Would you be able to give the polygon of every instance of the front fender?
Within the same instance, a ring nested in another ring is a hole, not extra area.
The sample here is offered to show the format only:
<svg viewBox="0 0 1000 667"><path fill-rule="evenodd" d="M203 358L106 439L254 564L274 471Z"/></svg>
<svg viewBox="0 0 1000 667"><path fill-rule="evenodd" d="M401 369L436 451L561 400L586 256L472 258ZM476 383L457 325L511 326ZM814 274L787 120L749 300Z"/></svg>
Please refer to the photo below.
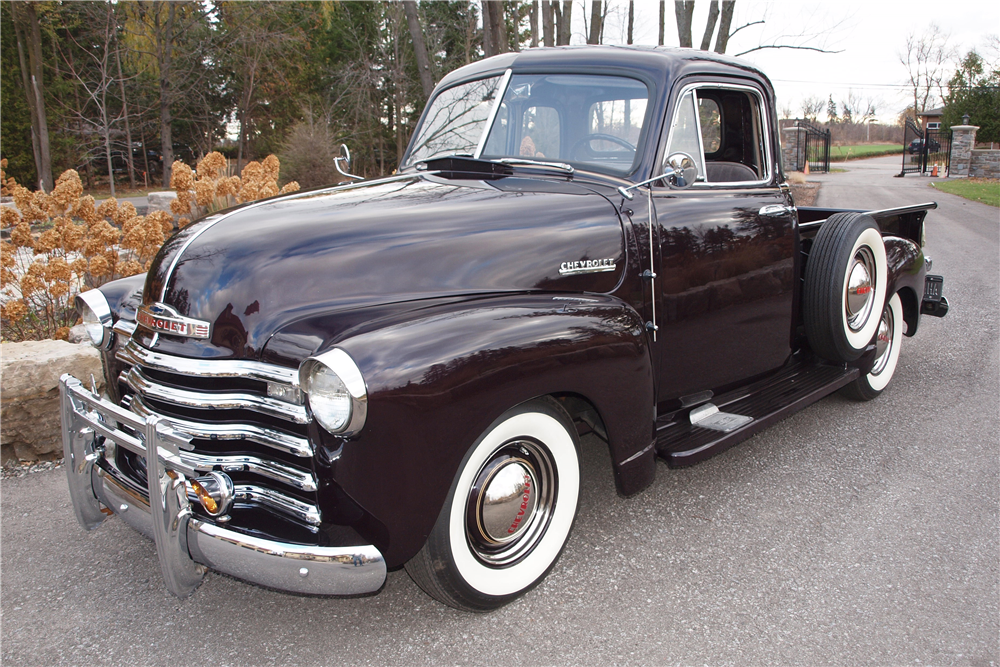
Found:
<svg viewBox="0 0 1000 667"><path fill-rule="evenodd" d="M420 549L436 520L465 452L493 421L509 408L541 395L571 393L590 399L603 418L610 442L613 462L619 463L648 448L653 438L653 376L641 317L621 300L601 295L562 296L549 293L502 296L452 304L409 313L410 319L352 335L348 332L326 346L343 348L362 370L368 389L368 417L364 428L354 439L338 444L329 472L331 486L346 494L374 520L361 523L380 527L369 535L391 566L402 565Z"/></svg>

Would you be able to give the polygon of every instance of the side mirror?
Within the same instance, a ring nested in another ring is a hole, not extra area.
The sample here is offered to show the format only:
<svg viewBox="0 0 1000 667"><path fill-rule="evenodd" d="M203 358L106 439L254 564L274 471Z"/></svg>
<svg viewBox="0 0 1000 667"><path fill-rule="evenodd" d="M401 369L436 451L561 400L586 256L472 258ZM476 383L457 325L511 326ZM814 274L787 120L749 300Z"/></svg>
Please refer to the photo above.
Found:
<svg viewBox="0 0 1000 667"><path fill-rule="evenodd" d="M696 181L698 174L697 166L692 157L684 152L678 152L668 156L667 163L669 168L666 172L627 187L619 187L618 191L625 199L632 200L634 196L631 191L637 188L659 180L666 180L668 186L674 189L683 189L688 187Z"/></svg>
<svg viewBox="0 0 1000 667"><path fill-rule="evenodd" d="M364 177L351 174L346 171L350 169L351 155L349 149L346 144L341 144L340 150L341 156L334 158L335 166L338 172L344 176L356 180L364 180Z"/></svg>

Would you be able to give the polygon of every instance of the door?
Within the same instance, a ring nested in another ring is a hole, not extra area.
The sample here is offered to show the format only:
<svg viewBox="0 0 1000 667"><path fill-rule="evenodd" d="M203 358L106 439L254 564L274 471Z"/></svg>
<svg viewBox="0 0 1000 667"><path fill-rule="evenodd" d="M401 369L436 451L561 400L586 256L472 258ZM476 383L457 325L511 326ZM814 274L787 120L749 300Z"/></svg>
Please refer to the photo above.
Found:
<svg viewBox="0 0 1000 667"><path fill-rule="evenodd" d="M789 195L778 187L764 94L753 86L713 82L686 86L676 99L664 157L680 151L692 155L699 170L698 182L683 191L656 184L651 191L658 228L660 264L656 281L659 298L657 344L660 369L659 396L662 411L672 409L680 398L708 391L717 394L783 366L791 352L793 299L795 280L795 216Z"/></svg>

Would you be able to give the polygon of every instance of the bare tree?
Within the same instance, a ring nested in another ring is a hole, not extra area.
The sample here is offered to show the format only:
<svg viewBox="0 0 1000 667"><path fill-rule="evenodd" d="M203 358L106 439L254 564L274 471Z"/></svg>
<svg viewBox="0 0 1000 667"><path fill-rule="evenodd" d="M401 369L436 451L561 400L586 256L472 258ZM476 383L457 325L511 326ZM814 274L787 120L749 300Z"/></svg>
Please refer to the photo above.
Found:
<svg viewBox="0 0 1000 667"><path fill-rule="evenodd" d="M538 20L539 6L538 0L532 0L529 13L530 31L530 46L533 48L538 46L539 42Z"/></svg>
<svg viewBox="0 0 1000 667"><path fill-rule="evenodd" d="M937 23L931 23L922 35L911 33L906 37L904 50L899 53L899 60L908 71L908 83L912 88L915 114L926 110L936 88L940 97L944 96L944 86L948 72L948 65L956 55L955 49L948 44L949 35L943 33Z"/></svg>
<svg viewBox="0 0 1000 667"><path fill-rule="evenodd" d="M496 0L482 0L483 35L484 55L488 57L509 51L506 33L506 25L504 13L504 3Z"/></svg>
<svg viewBox="0 0 1000 667"><path fill-rule="evenodd" d="M44 100L44 84L42 70L41 33L35 2L11 2L11 8L16 37L22 81L31 119L32 143L35 164L40 186L44 191L52 191L53 183L48 128ZM27 63L25 57L25 48L28 52Z"/></svg>
<svg viewBox="0 0 1000 667"><path fill-rule="evenodd" d="M766 23L766 8L764 18L750 21L734 29L732 25L735 8L735 0L709 0L709 11L700 47L703 50L709 50L716 25L718 29L714 51L718 53L726 53L730 39L741 31L750 27ZM793 35L779 35L772 38L761 38L756 45L734 55L739 56L765 49L784 49L807 50L825 53L837 53L841 51L827 49L822 45L829 35L840 26L842 22L831 25L827 23L813 31L804 27L801 33ZM695 0L675 0L675 15L679 44L683 47L693 47L692 24Z"/></svg>
<svg viewBox="0 0 1000 667"><path fill-rule="evenodd" d="M556 27L556 45L569 45L572 34L571 26L572 20L572 12L573 4L572 0L563 0L561 7L558 0L553 0L552 4Z"/></svg>
<svg viewBox="0 0 1000 667"><path fill-rule="evenodd" d="M403 4L416 59L423 92L425 97L429 97L434 87L434 78L431 68L431 64L425 44L417 7L415 0L403 0Z"/></svg>
<svg viewBox="0 0 1000 667"><path fill-rule="evenodd" d="M108 94L115 84L123 84L112 70L119 61L115 36L117 21L111 4L88 3L81 5L89 30L86 44L82 44L67 30L66 35L75 45L78 51L87 55L90 62L78 67L75 60L62 54L63 59L73 77L96 111L96 126L101 140L110 186L111 196L116 196L112 142L113 126L123 118L123 113L112 109ZM94 120L83 115L83 109L77 109L81 127L89 126Z"/></svg>
<svg viewBox="0 0 1000 667"><path fill-rule="evenodd" d="M801 109L803 117L805 120L815 121L826 105L826 102L820 98L815 96L809 96L811 97L804 98L801 105Z"/></svg>

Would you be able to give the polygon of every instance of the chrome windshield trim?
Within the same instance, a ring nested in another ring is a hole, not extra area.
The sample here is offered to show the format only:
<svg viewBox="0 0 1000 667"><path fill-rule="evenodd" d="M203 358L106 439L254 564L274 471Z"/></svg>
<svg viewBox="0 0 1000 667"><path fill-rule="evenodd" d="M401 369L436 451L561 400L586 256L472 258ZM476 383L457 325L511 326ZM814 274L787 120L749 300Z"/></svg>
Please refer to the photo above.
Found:
<svg viewBox="0 0 1000 667"><path fill-rule="evenodd" d="M117 359L132 365L141 365L151 369L198 377L235 377L283 383L298 387L298 369L282 367L255 361L235 360L194 359L162 354L143 347L133 340L129 340L125 346L117 352Z"/></svg>
<svg viewBox="0 0 1000 667"><path fill-rule="evenodd" d="M241 392L229 392L211 393L194 391L165 386L148 378L139 367L135 367L122 373L120 379L136 392L146 397L185 407L222 410L227 409L243 409L257 412L303 424L310 423L305 407L293 405L285 402Z"/></svg>
<svg viewBox="0 0 1000 667"><path fill-rule="evenodd" d="M486 142L507 90L512 74L512 69L507 69L504 73L503 77L497 90L497 97L485 124L483 133L481 136L473 157L479 159L485 147Z"/></svg>
<svg viewBox="0 0 1000 667"><path fill-rule="evenodd" d="M311 525L318 526L322 523L320 510L315 505L303 502L271 489L254 485L234 485L234 499L236 503L242 502L267 506L284 513L300 521Z"/></svg>
<svg viewBox="0 0 1000 667"><path fill-rule="evenodd" d="M219 424L189 421L172 416L167 417L153 410L143 402L140 395L132 395L125 398L129 401L128 409L143 418L150 416L158 416L168 418L176 430L193 438L212 440L249 440L300 457L311 457L314 453L307 438L296 436L279 431L250 424L235 424L231 423Z"/></svg>

